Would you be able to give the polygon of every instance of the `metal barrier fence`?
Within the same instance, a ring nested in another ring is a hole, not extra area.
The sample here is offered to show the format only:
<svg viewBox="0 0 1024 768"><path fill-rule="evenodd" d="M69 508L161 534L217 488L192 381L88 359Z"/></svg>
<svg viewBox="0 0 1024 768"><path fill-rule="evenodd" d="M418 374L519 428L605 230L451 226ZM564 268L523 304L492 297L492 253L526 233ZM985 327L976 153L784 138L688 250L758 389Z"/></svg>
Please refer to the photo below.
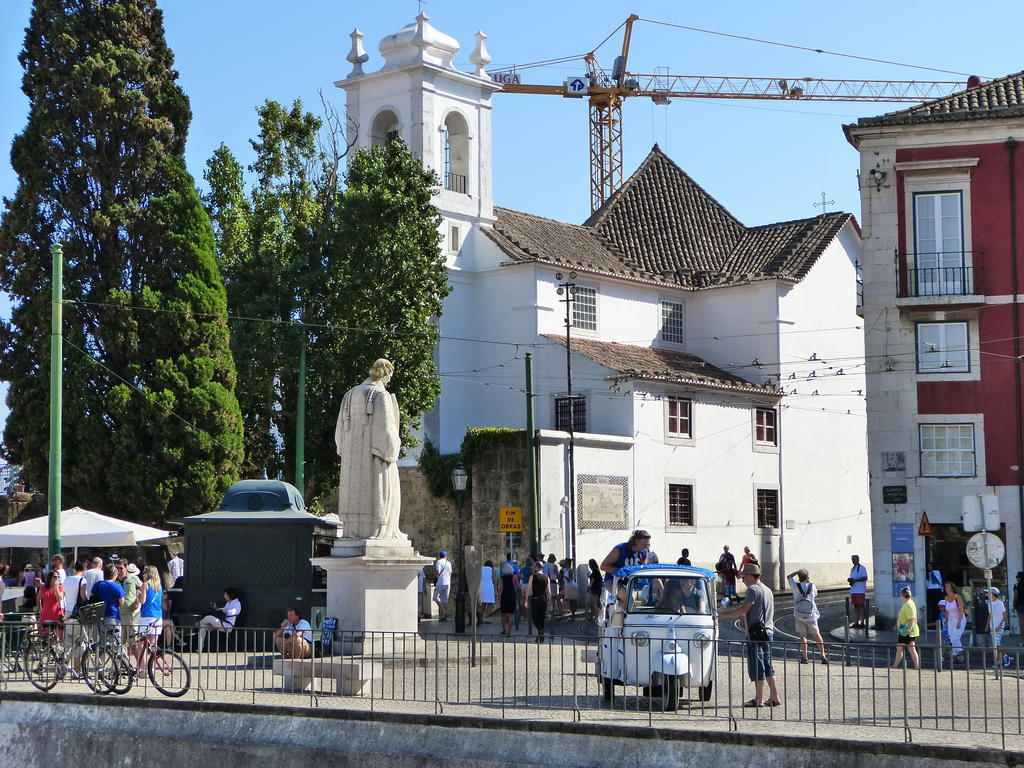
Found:
<svg viewBox="0 0 1024 768"><path fill-rule="evenodd" d="M216 692L255 703L274 694L299 694L311 703L361 701L370 705L399 702L417 704L439 713L460 704L483 716L570 717L575 720L605 720L626 714L662 726L673 719L737 730L754 721L807 724L815 735L820 725L903 729L900 738L910 741L914 731L930 730L989 735L1007 749L1007 737L1024 736L1021 719L1022 654L1010 653L1008 666L993 667L993 654L985 649L968 649L962 663L943 662L939 646L920 646L921 669L912 668L908 655L898 669L892 669L893 645L828 643L825 664L813 642L805 663L798 642L771 642L769 651L780 698L770 706L749 706L755 691L749 675L749 654L756 645L740 640L678 641L631 637L606 643L603 650L622 683L608 684L600 674L601 639L590 637L547 637L543 643L531 636L457 636L441 634L335 632L333 648L311 643L308 658L282 658L271 629L238 628L229 632L211 631L200 650L197 630L177 630L172 640L190 669L191 683L186 697L205 698ZM0 645L0 672L4 686L28 686L23 664L12 663L21 651L6 632ZM141 671L132 695L158 696ZM77 684L69 675L57 687ZM765 684L763 699L770 699L770 688Z"/></svg>

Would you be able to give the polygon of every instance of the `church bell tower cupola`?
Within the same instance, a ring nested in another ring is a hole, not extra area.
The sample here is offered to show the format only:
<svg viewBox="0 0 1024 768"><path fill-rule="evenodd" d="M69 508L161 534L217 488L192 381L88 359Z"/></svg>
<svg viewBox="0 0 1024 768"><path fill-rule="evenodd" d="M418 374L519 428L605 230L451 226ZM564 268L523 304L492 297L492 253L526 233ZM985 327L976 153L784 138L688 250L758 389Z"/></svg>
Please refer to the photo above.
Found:
<svg viewBox="0 0 1024 768"><path fill-rule="evenodd" d="M376 72L363 69L371 61L363 45L364 34L357 29L351 33L351 47L346 59L353 66L347 77L334 83L346 92L350 137L356 148L384 144L399 137L422 162L438 174L441 188L434 201L444 215L472 222L493 221L491 177L491 94L501 88L485 71L491 59L485 45L486 35L479 31L475 37L476 46L469 58L475 71L463 73L453 65L460 48L458 40L432 27L426 14L421 12L414 22L383 38L377 47L384 63Z"/></svg>

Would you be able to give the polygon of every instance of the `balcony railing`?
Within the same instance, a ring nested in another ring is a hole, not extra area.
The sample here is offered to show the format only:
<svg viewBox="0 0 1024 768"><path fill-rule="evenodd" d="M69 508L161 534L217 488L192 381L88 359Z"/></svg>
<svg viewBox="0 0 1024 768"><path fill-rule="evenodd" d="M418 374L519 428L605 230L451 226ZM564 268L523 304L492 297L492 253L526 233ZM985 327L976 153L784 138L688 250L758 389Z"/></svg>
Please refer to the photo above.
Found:
<svg viewBox="0 0 1024 768"><path fill-rule="evenodd" d="M467 179L465 175L452 173L445 173L444 182L444 186L446 190L453 191L457 193L466 194L467 184Z"/></svg>
<svg viewBox="0 0 1024 768"><path fill-rule="evenodd" d="M899 276L899 297L955 296L972 295L979 292L974 267L962 265L954 266L904 268ZM920 263L922 256L931 258L950 254L907 254L904 262ZM966 252L956 254L966 256Z"/></svg>

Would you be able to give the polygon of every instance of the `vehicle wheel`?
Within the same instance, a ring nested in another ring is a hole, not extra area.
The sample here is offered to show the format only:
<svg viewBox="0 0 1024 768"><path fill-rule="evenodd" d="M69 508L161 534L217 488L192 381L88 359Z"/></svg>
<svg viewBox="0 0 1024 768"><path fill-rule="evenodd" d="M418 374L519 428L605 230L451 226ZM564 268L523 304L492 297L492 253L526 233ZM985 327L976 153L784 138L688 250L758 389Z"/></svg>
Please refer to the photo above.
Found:
<svg viewBox="0 0 1024 768"><path fill-rule="evenodd" d="M45 692L55 687L60 677L60 661L56 652L52 649L32 645L26 649L23 662L29 681L38 689Z"/></svg>
<svg viewBox="0 0 1024 768"><path fill-rule="evenodd" d="M113 691L113 687L117 680L118 670L118 663L115 655L105 648L88 649L83 656L81 664L83 678L88 686L93 692L103 695Z"/></svg>
<svg viewBox="0 0 1024 768"><path fill-rule="evenodd" d="M147 665L147 674L154 687L163 694L169 697L179 697L184 695L190 688L191 675L189 666L179 654L172 650L152 648L149 657Z"/></svg>
<svg viewBox="0 0 1024 768"><path fill-rule="evenodd" d="M679 676L664 676L661 690L662 698L663 711L674 711L678 709L679 697Z"/></svg>
<svg viewBox="0 0 1024 768"><path fill-rule="evenodd" d="M713 680L709 682L705 686L701 686L699 690L700 694L700 699L703 701L708 701L712 699L714 682Z"/></svg>
<svg viewBox="0 0 1024 768"><path fill-rule="evenodd" d="M611 702L613 698L614 685L612 680L609 678L601 678L602 684L602 699L606 702Z"/></svg>
<svg viewBox="0 0 1024 768"><path fill-rule="evenodd" d="M110 682L110 692L121 695L127 694L133 688L136 677L133 662L128 659L124 653L113 656L115 664L114 673Z"/></svg>

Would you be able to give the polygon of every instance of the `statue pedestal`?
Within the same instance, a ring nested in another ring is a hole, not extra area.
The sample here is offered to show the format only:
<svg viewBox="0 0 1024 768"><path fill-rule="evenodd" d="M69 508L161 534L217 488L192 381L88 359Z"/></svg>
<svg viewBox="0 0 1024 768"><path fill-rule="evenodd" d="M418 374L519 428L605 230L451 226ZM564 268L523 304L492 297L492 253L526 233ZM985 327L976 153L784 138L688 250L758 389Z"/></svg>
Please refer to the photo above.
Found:
<svg viewBox="0 0 1024 768"><path fill-rule="evenodd" d="M338 617L335 650L344 654L387 653L404 641L398 633L417 633L419 612L417 574L431 559L418 555L407 538L391 540L365 539L337 539L330 557L313 558L311 562L327 571L326 616Z"/></svg>

